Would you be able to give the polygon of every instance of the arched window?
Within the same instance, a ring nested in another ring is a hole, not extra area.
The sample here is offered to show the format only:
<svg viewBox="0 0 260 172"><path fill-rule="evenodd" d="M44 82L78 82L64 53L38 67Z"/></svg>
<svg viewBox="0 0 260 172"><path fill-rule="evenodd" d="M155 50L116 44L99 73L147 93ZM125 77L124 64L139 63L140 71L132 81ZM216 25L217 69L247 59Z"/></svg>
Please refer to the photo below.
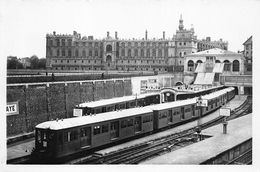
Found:
<svg viewBox="0 0 260 172"><path fill-rule="evenodd" d="M162 57L162 50L160 48L158 52L158 57Z"/></svg>
<svg viewBox="0 0 260 172"><path fill-rule="evenodd" d="M66 40L62 39L62 44L63 48L65 45L65 41Z"/></svg>
<svg viewBox="0 0 260 172"><path fill-rule="evenodd" d="M95 50L95 56L98 56L98 52L99 51Z"/></svg>
<svg viewBox="0 0 260 172"><path fill-rule="evenodd" d="M141 43L141 47L144 47L144 43L142 41Z"/></svg>
<svg viewBox="0 0 260 172"><path fill-rule="evenodd" d="M57 38L56 42L57 46L60 46L60 42Z"/></svg>
<svg viewBox="0 0 260 172"><path fill-rule="evenodd" d="M135 49L135 55L137 58L138 54L138 49Z"/></svg>
<svg viewBox="0 0 260 172"><path fill-rule="evenodd" d="M146 57L150 57L150 49L147 49Z"/></svg>
<svg viewBox="0 0 260 172"><path fill-rule="evenodd" d="M122 47L125 47L125 43L123 41L121 44Z"/></svg>
<svg viewBox="0 0 260 172"><path fill-rule="evenodd" d="M68 40L68 46L71 46L72 44L71 40Z"/></svg>
<svg viewBox="0 0 260 172"><path fill-rule="evenodd" d="M128 42L128 47L131 47L131 42Z"/></svg>
<svg viewBox="0 0 260 172"><path fill-rule="evenodd" d="M122 49L121 52L121 56L123 56L124 58L125 54L125 49Z"/></svg>
<svg viewBox="0 0 260 172"><path fill-rule="evenodd" d="M68 51L68 56L71 56L71 50Z"/></svg>
<svg viewBox="0 0 260 172"><path fill-rule="evenodd" d="M194 62L191 60L189 60L188 63L188 71L194 71Z"/></svg>
<svg viewBox="0 0 260 172"><path fill-rule="evenodd" d="M145 50L141 49L141 57L144 57L144 51Z"/></svg>
<svg viewBox="0 0 260 172"><path fill-rule="evenodd" d="M77 49L75 52L75 56L78 57L79 55L79 53Z"/></svg>
<svg viewBox="0 0 260 172"><path fill-rule="evenodd" d="M199 60L195 63L203 63L201 62L203 61Z"/></svg>
<svg viewBox="0 0 260 172"><path fill-rule="evenodd" d="M61 51L57 50L57 56L60 56L60 52Z"/></svg>
<svg viewBox="0 0 260 172"><path fill-rule="evenodd" d="M85 57L86 57L86 51L84 49L82 52L82 56Z"/></svg>
<svg viewBox="0 0 260 172"><path fill-rule="evenodd" d="M50 40L50 46L53 46L53 42L54 41Z"/></svg>
<svg viewBox="0 0 260 172"><path fill-rule="evenodd" d="M112 46L111 45L107 45L106 47L106 51L109 52L113 51L112 50Z"/></svg>
<svg viewBox="0 0 260 172"><path fill-rule="evenodd" d="M215 63L220 63L220 61L218 60L216 60Z"/></svg>
<svg viewBox="0 0 260 172"><path fill-rule="evenodd" d="M98 43L96 41L94 44L95 47L98 47Z"/></svg>
<svg viewBox="0 0 260 172"><path fill-rule="evenodd" d="M152 56L155 57L156 57L156 49L153 49L152 52Z"/></svg>
<svg viewBox="0 0 260 172"><path fill-rule="evenodd" d="M180 52L179 55L179 57L182 57L182 52Z"/></svg>
<svg viewBox="0 0 260 172"><path fill-rule="evenodd" d="M131 57L131 49L128 49L128 57Z"/></svg>
<svg viewBox="0 0 260 172"><path fill-rule="evenodd" d="M50 53L50 56L54 55L53 54L51 49L49 53Z"/></svg>
<svg viewBox="0 0 260 172"><path fill-rule="evenodd" d="M234 60L233 63L233 72L239 72L240 70L240 64L238 60Z"/></svg>
<svg viewBox="0 0 260 172"><path fill-rule="evenodd" d="M65 56L65 50L62 50L62 56Z"/></svg>
<svg viewBox="0 0 260 172"><path fill-rule="evenodd" d="M92 56L92 50L89 50L89 56Z"/></svg>
<svg viewBox="0 0 260 172"><path fill-rule="evenodd" d="M225 60L224 63L224 71L230 71L230 66L231 68L230 64L230 61L229 60Z"/></svg>
<svg viewBox="0 0 260 172"><path fill-rule="evenodd" d="M148 43L147 41L147 47L151 46L150 45L149 41Z"/></svg>
<svg viewBox="0 0 260 172"><path fill-rule="evenodd" d="M156 45L155 41L154 43L153 41L152 46L155 47Z"/></svg>
<svg viewBox="0 0 260 172"><path fill-rule="evenodd" d="M164 52L164 56L167 57L168 57L168 49L165 49Z"/></svg>

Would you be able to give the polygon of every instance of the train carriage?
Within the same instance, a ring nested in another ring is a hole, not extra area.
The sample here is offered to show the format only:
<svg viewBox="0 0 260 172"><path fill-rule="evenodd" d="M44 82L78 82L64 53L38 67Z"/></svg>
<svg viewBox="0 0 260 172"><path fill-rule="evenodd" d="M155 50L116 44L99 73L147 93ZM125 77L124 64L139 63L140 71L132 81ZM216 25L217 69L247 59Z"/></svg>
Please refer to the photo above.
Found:
<svg viewBox="0 0 260 172"><path fill-rule="evenodd" d="M79 118L72 118L68 119L44 122L36 126L36 141L35 139L37 153L46 155L53 158L57 158L82 151L100 146L106 144L119 140L126 138L153 131L153 122L152 118L153 112L150 108L142 107L143 108L138 108L118 111L108 112L103 115L98 115L86 116Z"/></svg>
<svg viewBox="0 0 260 172"><path fill-rule="evenodd" d="M116 98L100 100L91 102L83 103L82 103L78 105L74 108L73 116L83 116L92 114L96 114L108 112L116 110L124 109L128 109L140 106L146 106L152 104L159 104L160 102L160 93L145 93L147 94L143 94L134 96L135 95L120 97L116 97Z"/></svg>
<svg viewBox="0 0 260 172"><path fill-rule="evenodd" d="M196 98L148 106L122 110L118 110L95 115L90 115L77 118L70 118L62 120L50 121L39 124L36 127L35 148L35 152L40 156L55 158L59 158L68 155L87 150L117 141L138 135L147 133L177 124L191 120L195 120L199 116L200 108L196 106ZM202 116L220 107L235 96L234 88L230 87L201 97L208 100L208 107L202 108Z"/></svg>
<svg viewBox="0 0 260 172"><path fill-rule="evenodd" d="M196 117L195 111L191 112L192 107L194 109L195 109L196 99L194 98L192 99L190 99L179 101L167 103L162 104L152 107L154 114L154 129L157 130L168 126L174 124L178 123L185 120L191 119L192 117Z"/></svg>

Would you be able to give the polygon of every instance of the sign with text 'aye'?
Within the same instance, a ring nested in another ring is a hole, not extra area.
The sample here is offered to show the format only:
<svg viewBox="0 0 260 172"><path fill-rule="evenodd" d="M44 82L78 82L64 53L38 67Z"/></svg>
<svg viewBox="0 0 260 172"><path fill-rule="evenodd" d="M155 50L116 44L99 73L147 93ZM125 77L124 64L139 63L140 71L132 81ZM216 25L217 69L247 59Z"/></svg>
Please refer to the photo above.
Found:
<svg viewBox="0 0 260 172"><path fill-rule="evenodd" d="M12 115L20 114L19 113L19 109L18 102L8 102L6 105L6 112L7 116Z"/></svg>

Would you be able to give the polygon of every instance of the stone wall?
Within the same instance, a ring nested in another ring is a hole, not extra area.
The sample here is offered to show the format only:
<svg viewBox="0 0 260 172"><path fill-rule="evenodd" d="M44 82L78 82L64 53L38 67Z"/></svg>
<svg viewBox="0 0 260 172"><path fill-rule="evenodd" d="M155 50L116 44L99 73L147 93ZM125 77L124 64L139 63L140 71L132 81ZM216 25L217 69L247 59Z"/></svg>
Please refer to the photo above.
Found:
<svg viewBox="0 0 260 172"><path fill-rule="evenodd" d="M19 110L19 114L7 116L7 137L32 132L37 124L46 121L58 118L67 118L73 116L73 107L78 104L84 102L94 101L102 99L106 99L115 97L119 97L128 95L132 95L131 79L118 79L114 80L83 81L50 83L28 84L7 85L7 102L18 102Z"/></svg>

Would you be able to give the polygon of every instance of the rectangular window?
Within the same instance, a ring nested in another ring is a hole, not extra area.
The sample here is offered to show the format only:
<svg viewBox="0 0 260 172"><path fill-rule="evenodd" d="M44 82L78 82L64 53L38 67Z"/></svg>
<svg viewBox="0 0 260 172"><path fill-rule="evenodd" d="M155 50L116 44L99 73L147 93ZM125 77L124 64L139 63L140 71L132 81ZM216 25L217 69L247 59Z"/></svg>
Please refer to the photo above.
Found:
<svg viewBox="0 0 260 172"><path fill-rule="evenodd" d="M94 135L97 135L101 133L101 129L100 126L94 126Z"/></svg>
<svg viewBox="0 0 260 172"><path fill-rule="evenodd" d="M108 132L108 124L104 125L102 125L102 133Z"/></svg>
<svg viewBox="0 0 260 172"><path fill-rule="evenodd" d="M62 144L62 133L59 133L58 138L58 143L59 145Z"/></svg>

